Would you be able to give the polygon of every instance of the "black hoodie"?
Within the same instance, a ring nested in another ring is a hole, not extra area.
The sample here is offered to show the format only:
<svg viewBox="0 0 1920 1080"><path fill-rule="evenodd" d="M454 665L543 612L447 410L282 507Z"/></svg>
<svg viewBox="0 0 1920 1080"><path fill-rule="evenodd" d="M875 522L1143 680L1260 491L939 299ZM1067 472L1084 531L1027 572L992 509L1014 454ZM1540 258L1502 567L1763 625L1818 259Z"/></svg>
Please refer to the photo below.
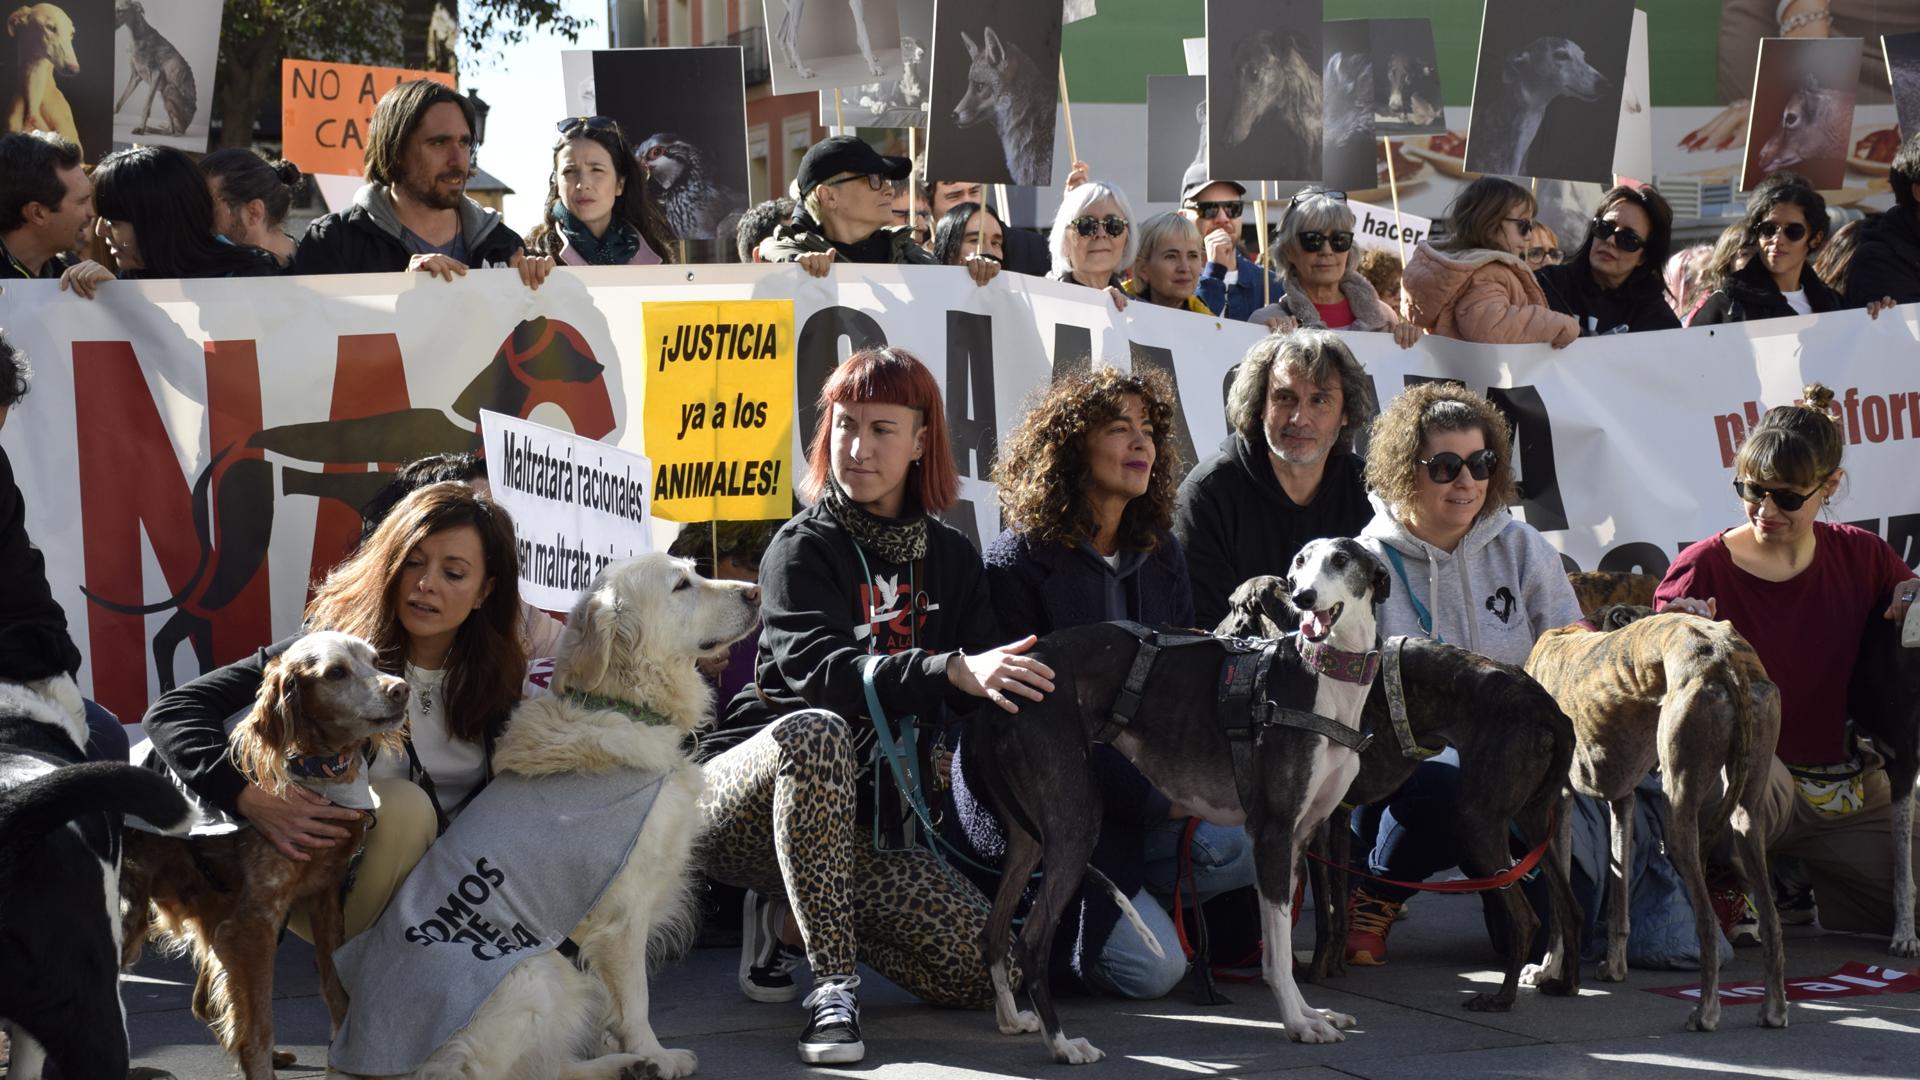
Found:
<svg viewBox="0 0 1920 1080"><path fill-rule="evenodd" d="M1888 296L1902 304L1920 302L1920 207L1896 206L1882 214L1868 218L1859 225L1858 245L1847 274L1847 301L1850 306L1861 307Z"/></svg>
<svg viewBox="0 0 1920 1080"><path fill-rule="evenodd" d="M1688 325L1697 326L1792 316L1796 314L1775 282L1762 257L1756 256L1742 269L1730 274L1722 286L1710 295ZM1800 285L1814 314L1843 308L1842 300L1817 275L1810 260L1801 268Z"/></svg>
<svg viewBox="0 0 1920 1080"><path fill-rule="evenodd" d="M1579 323L1582 337L1680 328L1682 323L1667 302L1662 279L1656 273L1648 272L1632 276L1618 288L1606 289L1594 279L1590 265L1582 260L1536 270L1535 276L1553 310L1574 316Z"/></svg>
<svg viewBox="0 0 1920 1080"><path fill-rule="evenodd" d="M0 680L26 682L77 672L82 659L69 634L63 608L53 599L41 553L30 541L25 526L25 505L4 449L0 449Z"/></svg>
<svg viewBox="0 0 1920 1080"><path fill-rule="evenodd" d="M761 561L762 622L754 680L727 705L721 731L707 741L717 749L741 740L785 714L808 708L827 709L848 721L855 734L856 763L864 777L875 734L863 687L862 671L871 650L883 655L875 674L875 693L897 732L908 715L937 725L981 703L949 682L945 667L952 652L977 653L1005 643L1000 636L980 555L961 532L930 517L927 555L914 566L891 562L874 552L858 550L851 535L822 504L802 511L778 530ZM860 821L871 821L871 784L859 783Z"/></svg>
<svg viewBox="0 0 1920 1080"><path fill-rule="evenodd" d="M1184 548L1192 588L1194 616L1202 629L1213 629L1226 614L1228 597L1246 579L1265 574L1284 575L1297 551L1313 538L1357 536L1374 515L1364 489L1363 460L1337 447L1329 453L1320 488L1310 503L1302 507L1286 495L1273 471L1264 441L1257 449L1238 433L1229 435L1217 454L1202 461L1185 479L1179 491L1173 529Z"/></svg>

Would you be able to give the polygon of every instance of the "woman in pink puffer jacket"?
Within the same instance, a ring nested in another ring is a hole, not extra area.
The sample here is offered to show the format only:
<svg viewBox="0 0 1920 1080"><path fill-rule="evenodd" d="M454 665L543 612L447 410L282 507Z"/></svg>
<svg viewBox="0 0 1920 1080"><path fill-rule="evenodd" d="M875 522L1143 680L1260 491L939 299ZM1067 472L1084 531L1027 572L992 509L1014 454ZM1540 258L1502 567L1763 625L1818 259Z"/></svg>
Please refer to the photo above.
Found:
<svg viewBox="0 0 1920 1080"><path fill-rule="evenodd" d="M1448 209L1450 235L1440 248L1421 242L1404 270L1403 286L1410 302L1410 318L1430 332L1467 341L1494 344L1546 343L1560 349L1579 337L1579 325L1573 316L1553 311L1521 255L1532 227L1536 204L1528 190L1508 180L1489 176L1469 183Z"/></svg>

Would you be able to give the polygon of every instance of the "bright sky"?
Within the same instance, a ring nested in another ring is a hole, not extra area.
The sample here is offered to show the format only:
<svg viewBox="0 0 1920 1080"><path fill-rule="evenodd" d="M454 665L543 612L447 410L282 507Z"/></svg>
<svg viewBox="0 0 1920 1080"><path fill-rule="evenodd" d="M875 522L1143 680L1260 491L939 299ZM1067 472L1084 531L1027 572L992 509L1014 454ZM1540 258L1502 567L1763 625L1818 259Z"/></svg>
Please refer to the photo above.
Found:
<svg viewBox="0 0 1920 1080"><path fill-rule="evenodd" d="M538 34L482 64L463 64L461 89L474 89L491 107L487 123L487 140L479 155L479 166L515 190L505 201L506 223L523 235L541 220L541 201L547 189L552 141L556 138L555 124L566 115L559 55L562 49L607 47L606 0L565 0L565 8L575 17L592 21L575 44L552 34Z"/></svg>

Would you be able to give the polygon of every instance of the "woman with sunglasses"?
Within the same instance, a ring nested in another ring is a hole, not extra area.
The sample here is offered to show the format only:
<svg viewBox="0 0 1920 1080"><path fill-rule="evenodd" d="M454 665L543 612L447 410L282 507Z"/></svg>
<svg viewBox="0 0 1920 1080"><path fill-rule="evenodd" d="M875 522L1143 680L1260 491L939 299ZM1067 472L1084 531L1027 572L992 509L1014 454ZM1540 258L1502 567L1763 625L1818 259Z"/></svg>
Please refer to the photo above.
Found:
<svg viewBox="0 0 1920 1080"><path fill-rule="evenodd" d="M1665 266L1671 250L1671 207L1653 188L1619 185L1607 191L1578 251L1564 264L1536 268L1535 276L1552 308L1577 318L1583 336L1680 328L1680 322L1670 305L1665 284Z"/></svg>
<svg viewBox="0 0 1920 1080"><path fill-rule="evenodd" d="M1124 194L1116 187L1089 180L1071 189L1063 197L1049 236L1052 261L1051 279L1106 290L1118 308L1124 309L1127 300L1118 271L1133 264L1138 247L1131 208Z"/></svg>
<svg viewBox="0 0 1920 1080"><path fill-rule="evenodd" d="M1826 242L1830 222L1823 197L1799 175L1777 174L1766 179L1751 196L1742 223L1742 247L1754 249L1754 257L1741 268L1730 273L1718 289L1710 295L1688 325L1709 325L1832 311L1845 306L1841 297L1820 280L1813 268L1812 257Z"/></svg>
<svg viewBox="0 0 1920 1080"><path fill-rule="evenodd" d="M1517 501L1507 419L1485 398L1455 383L1429 382L1405 390L1388 405L1372 426L1365 473L1375 514L1359 541L1387 564L1393 579L1390 597L1377 608L1381 636L1408 635L1438 640L1508 664L1523 665L1540 633L1583 617L1558 553L1538 531L1514 517L1507 508ZM1459 863L1453 812L1461 784L1458 756L1451 750L1419 766L1403 788L1383 804L1354 815L1365 872L1400 881L1419 881ZM1351 894L1348 963L1364 965L1384 963L1388 929L1414 890L1367 881Z"/></svg>
<svg viewBox="0 0 1920 1080"><path fill-rule="evenodd" d="M1253 321L1266 323L1270 329L1290 329L1278 320L1289 317L1297 327L1389 332L1402 348L1412 347L1422 335L1419 326L1402 319L1355 267L1354 240L1355 216L1344 193L1311 186L1292 197L1281 223L1277 248L1284 294L1275 305L1256 313Z"/></svg>
<svg viewBox="0 0 1920 1080"><path fill-rule="evenodd" d="M1419 243L1402 276L1412 321L1430 332L1467 341L1494 344L1547 343L1559 349L1579 338L1579 325L1572 316L1548 308L1544 294L1522 258L1531 237L1537 204L1527 189L1507 180L1487 175L1468 184L1447 209L1448 235L1440 244Z"/></svg>
<svg viewBox="0 0 1920 1080"><path fill-rule="evenodd" d="M554 145L544 220L528 237L528 249L551 256L561 265L655 265L670 261L672 233L620 126L608 117L573 117L558 123L559 138Z"/></svg>
<svg viewBox="0 0 1920 1080"><path fill-rule="evenodd" d="M1832 410L1833 392L1818 384L1804 388L1804 403L1770 408L1740 447L1734 461L1734 489L1744 509L1745 523L1691 545L1670 565L1656 593L1656 606L1728 621L1754 647L1780 694L1781 723L1776 755L1768 774L1748 779L1767 791L1769 857L1796 857L1807 869L1823 929L1884 934L1893 924L1893 883L1886 856L1892 844L1891 794L1879 755L1848 737L1848 682L1858 660L1864 629L1874 617L1903 621L1920 593L1920 583L1894 549L1877 535L1851 525L1819 520L1843 481L1844 430Z"/></svg>

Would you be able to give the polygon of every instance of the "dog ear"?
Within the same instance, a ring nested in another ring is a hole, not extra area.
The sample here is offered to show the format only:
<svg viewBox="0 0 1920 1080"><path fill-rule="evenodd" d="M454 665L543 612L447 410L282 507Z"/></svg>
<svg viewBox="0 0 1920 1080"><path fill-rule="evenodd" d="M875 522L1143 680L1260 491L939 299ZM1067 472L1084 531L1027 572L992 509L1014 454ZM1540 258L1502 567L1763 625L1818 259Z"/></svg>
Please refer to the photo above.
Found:
<svg viewBox="0 0 1920 1080"><path fill-rule="evenodd" d="M1384 565L1376 561L1372 579L1373 597L1373 603L1377 605L1387 600L1392 595L1392 576Z"/></svg>
<svg viewBox="0 0 1920 1080"><path fill-rule="evenodd" d="M287 753L293 748L298 727L302 724L300 670L283 656L268 663L254 707L235 729L230 756L242 775L276 797L282 794L290 780L287 768Z"/></svg>
<svg viewBox="0 0 1920 1080"><path fill-rule="evenodd" d="M1262 614L1272 625L1272 629L1277 633L1285 633L1298 624L1299 614L1290 599L1293 590L1291 578L1268 578L1268 582L1258 593L1259 608Z"/></svg>
<svg viewBox="0 0 1920 1080"><path fill-rule="evenodd" d="M568 689L585 690L600 685L611 665L616 626L620 613L619 599L610 582L584 595L570 614L558 651L553 687L556 692Z"/></svg>
<svg viewBox="0 0 1920 1080"><path fill-rule="evenodd" d="M8 33L10 37L17 36L18 31L25 26L32 16L32 6L22 6L10 15L8 21Z"/></svg>
<svg viewBox="0 0 1920 1080"><path fill-rule="evenodd" d="M984 29L983 44L989 63L997 66L1005 63L1005 47L993 27L989 26Z"/></svg>

